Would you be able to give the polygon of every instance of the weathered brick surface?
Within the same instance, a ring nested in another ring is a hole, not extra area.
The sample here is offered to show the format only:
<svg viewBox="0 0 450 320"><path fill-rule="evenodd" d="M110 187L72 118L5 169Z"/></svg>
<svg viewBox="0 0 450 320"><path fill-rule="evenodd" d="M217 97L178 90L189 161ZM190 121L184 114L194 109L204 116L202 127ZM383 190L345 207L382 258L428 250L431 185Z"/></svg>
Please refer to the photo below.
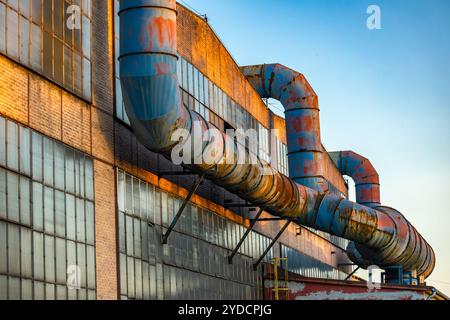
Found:
<svg viewBox="0 0 450 320"><path fill-rule="evenodd" d="M91 110L92 140L92 155L109 163L114 163L114 125L113 116L99 109L93 107Z"/></svg>
<svg viewBox="0 0 450 320"><path fill-rule="evenodd" d="M92 55L91 59L92 67L92 101L95 106L111 114L114 114L114 48L113 19L114 10L113 0L107 1L91 1L92 5L92 13L94 18L92 21L92 33L93 37L92 46Z"/></svg>
<svg viewBox="0 0 450 320"><path fill-rule="evenodd" d="M87 153L91 153L91 131L90 106L72 95L64 92L62 95L62 138L63 142Z"/></svg>
<svg viewBox="0 0 450 320"><path fill-rule="evenodd" d="M29 123L31 127L43 133L44 134L56 139L61 139L62 111L62 90L48 81L37 75L30 73L29 77L30 81L29 96Z"/></svg>
<svg viewBox="0 0 450 320"><path fill-rule="evenodd" d="M115 175L113 167L104 163L99 161L94 161L95 177L95 200L96 234L96 259L97 291L97 299L104 300L112 300L117 299L118 295L117 258L117 234L115 196Z"/></svg>
<svg viewBox="0 0 450 320"><path fill-rule="evenodd" d="M0 113L8 116L24 124L28 124L28 73L23 69L5 57L0 55Z"/></svg>

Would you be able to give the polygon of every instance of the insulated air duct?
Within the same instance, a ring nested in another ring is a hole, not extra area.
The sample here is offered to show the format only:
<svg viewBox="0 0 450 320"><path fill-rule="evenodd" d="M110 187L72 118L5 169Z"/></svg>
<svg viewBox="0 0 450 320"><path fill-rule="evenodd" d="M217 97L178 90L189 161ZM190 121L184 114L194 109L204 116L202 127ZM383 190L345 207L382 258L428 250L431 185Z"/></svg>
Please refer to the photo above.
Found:
<svg viewBox="0 0 450 320"><path fill-rule="evenodd" d="M330 152L329 155L342 175L350 176L355 181L356 195L356 201L360 204L372 207L380 206L380 190L379 175L369 160L354 152L350 151L342 151L340 152Z"/></svg>
<svg viewBox="0 0 450 320"><path fill-rule="evenodd" d="M381 207L376 209L357 204L324 191L320 165L316 161L321 158L317 98L311 88L300 87L307 84L304 78L293 78L291 82L301 84L298 88L277 87L283 90L293 90L299 94L286 99L286 103L292 101L293 107L289 111L291 122L287 124L288 134L297 137L290 150L298 156L290 165L295 169L297 164L300 174L293 176L296 180L318 188L316 190L297 183L272 168L269 164L239 147L235 141L221 132L209 131L214 127L197 114L189 110L182 104L177 79L176 4L175 0L127 0L120 3L120 74L125 107L136 136L148 148L172 160L174 151L178 154L183 153L183 166L202 175L253 204L262 207L272 215L291 218L302 224L351 240L356 243L349 248L351 259L361 266L376 265L381 266L402 265L405 270L415 270L421 275L428 276L434 268L434 255L430 247L403 216L392 209ZM267 84L273 95L283 101L284 94L270 85L274 80L266 81L265 73L261 73L261 83ZM195 161L207 151L215 160L211 162ZM276 68L265 68L277 80ZM178 135L179 130L183 130L188 135ZM197 139L199 131L205 139ZM308 163L307 168L302 167L302 163Z"/></svg>

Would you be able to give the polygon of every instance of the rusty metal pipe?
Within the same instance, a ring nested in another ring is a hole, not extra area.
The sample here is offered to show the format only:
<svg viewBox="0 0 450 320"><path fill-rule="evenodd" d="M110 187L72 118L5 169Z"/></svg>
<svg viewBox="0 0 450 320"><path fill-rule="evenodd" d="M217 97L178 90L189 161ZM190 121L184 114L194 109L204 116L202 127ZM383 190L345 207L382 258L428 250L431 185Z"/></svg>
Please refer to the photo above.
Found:
<svg viewBox="0 0 450 320"><path fill-rule="evenodd" d="M368 159L352 151L342 151L338 152L330 152L329 154L334 163L342 175L347 175L354 179L356 191L356 201L361 204L373 207L381 205L380 198L380 186L379 175L371 163Z"/></svg>
<svg viewBox="0 0 450 320"><path fill-rule="evenodd" d="M353 152L330 153L330 156L342 174L347 174L355 180L358 205L346 200L341 200L330 194L326 194L327 184L323 174L323 159L321 143L318 98L311 86L302 74L279 64L247 66L240 68L249 82L262 98L272 98L280 101L285 110L290 176L294 181L319 191L322 193L318 210L299 217L298 221L303 224L353 241L347 250L351 259L360 266L377 265L381 267L387 267L398 264L405 270L416 270L419 274L428 276L434 268L434 255L431 248L406 219L395 210L380 206L379 176L369 160ZM406 230L406 234L401 233Z"/></svg>
<svg viewBox="0 0 450 320"><path fill-rule="evenodd" d="M196 131L207 137L212 135L208 130L214 127L198 114L189 110L182 104L176 74L176 2L172 0L127 0L121 2L120 12L121 26L121 38L120 73L126 111L137 138L149 149L162 154L170 160L173 151L179 149L192 151L188 163L182 163L185 168L201 174L256 206L264 207L266 211L275 216L295 218L298 223L328 232L354 241L371 250L370 256L358 247L354 251L355 260L360 262L383 261L384 256L390 258L389 263L406 262L413 268L421 261L424 270L430 269L429 254L420 260L416 259L415 249L397 253L385 252L399 242L397 235L399 227L398 223L383 211L356 204L332 194L304 186L281 174L266 162L253 155L246 149L238 147L237 143L223 132L219 132L214 139L197 139ZM314 105L317 98L312 96L293 102L292 116L309 109L313 113L304 115L312 122L318 124L318 109L307 107L308 103ZM303 129L302 120L298 120L300 128L298 139L311 137L307 152L293 149L295 154L314 154L316 158L322 154L319 150L320 140L313 139L309 131L309 126ZM217 160L211 163L202 162L196 163L194 158L207 150L218 154ZM185 130L189 134L173 142L171 135L179 129ZM234 148L224 147L229 140L233 141ZM293 80L304 83L304 78L297 77ZM321 184L319 179L315 187Z"/></svg>

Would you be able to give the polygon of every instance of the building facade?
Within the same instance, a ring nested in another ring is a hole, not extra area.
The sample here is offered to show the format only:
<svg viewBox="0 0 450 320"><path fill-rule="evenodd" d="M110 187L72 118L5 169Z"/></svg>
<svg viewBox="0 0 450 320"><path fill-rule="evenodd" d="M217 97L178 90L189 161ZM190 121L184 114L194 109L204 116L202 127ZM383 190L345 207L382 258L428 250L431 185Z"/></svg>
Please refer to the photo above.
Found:
<svg viewBox="0 0 450 320"><path fill-rule="evenodd" d="M274 257L287 256L289 271L308 278L344 280L349 272L345 240L293 224L285 231L255 271L253 265L265 252L285 221L266 221L257 223L230 265L228 258L249 226L257 210L228 206L232 204L245 205L243 200L208 181L202 184L189 202L167 243L163 246L161 239L187 195L194 178L161 156L150 152L138 142L131 129L123 104L119 75L119 34L118 1L62 0L0 0L0 299L259 299L263 297L262 267ZM237 128L255 129L259 143L246 145L253 153L270 162L282 173L288 174L285 121L273 114L247 81L230 54L205 20L183 6L178 5L178 76L185 104L222 130ZM347 185L331 160L327 158L326 177L334 191L344 197L348 196Z"/></svg>

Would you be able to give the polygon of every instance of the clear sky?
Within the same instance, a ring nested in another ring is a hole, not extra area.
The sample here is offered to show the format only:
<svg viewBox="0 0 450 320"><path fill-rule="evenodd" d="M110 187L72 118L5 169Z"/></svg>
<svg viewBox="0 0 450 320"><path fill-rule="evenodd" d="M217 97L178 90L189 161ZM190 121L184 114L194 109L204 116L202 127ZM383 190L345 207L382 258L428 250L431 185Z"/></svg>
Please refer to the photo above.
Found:
<svg viewBox="0 0 450 320"><path fill-rule="evenodd" d="M446 0L263 0L185 0L180 2L189 5L202 14L206 13L212 26L239 65L279 62L305 74L319 96L323 143L329 151L352 150L369 158L380 174L381 181L382 203L398 209L408 218L434 248L437 256L437 267L428 282L450 296L450 62L450 1ZM381 30L370 30L366 27L367 7L373 4L381 8Z"/></svg>

